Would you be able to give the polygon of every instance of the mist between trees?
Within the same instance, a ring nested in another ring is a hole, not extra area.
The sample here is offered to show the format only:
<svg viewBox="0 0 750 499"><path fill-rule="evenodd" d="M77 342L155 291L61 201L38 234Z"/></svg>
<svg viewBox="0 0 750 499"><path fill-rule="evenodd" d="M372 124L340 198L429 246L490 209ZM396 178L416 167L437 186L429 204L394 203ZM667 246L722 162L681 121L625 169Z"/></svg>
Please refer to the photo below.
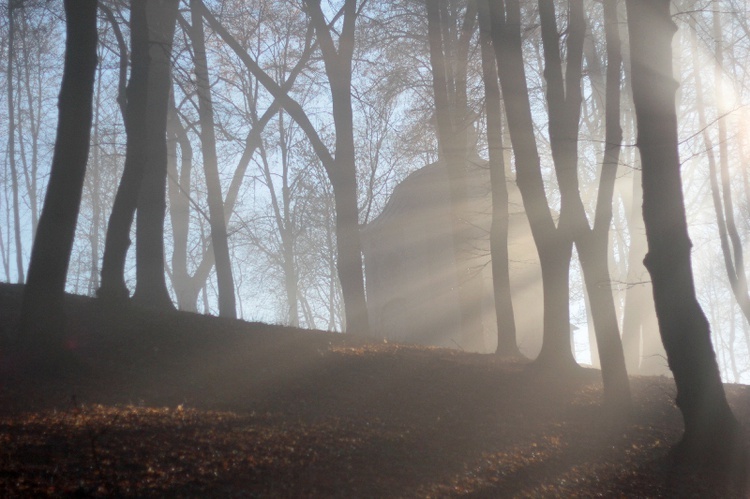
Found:
<svg viewBox="0 0 750 499"><path fill-rule="evenodd" d="M655 315L649 274L642 264L647 248L642 215L641 169L632 96L631 62L625 2L359 1L102 1L97 6L98 37L88 160L65 289L73 293L135 299L147 305L369 335L378 338L529 357L560 366L582 362L599 366L602 348L625 361L611 373L667 374L669 370ZM708 319L722 379L735 382L750 382L750 311L744 257L750 226L749 6L737 0L672 1L671 19L677 26L673 47L679 151L696 292ZM63 5L41 0L12 0L3 6L0 127L4 135L0 201L0 279L24 283L52 164L66 38ZM112 235L117 195L127 204L117 234ZM101 263L112 250L115 254L110 284ZM121 194L130 174L133 192Z"/></svg>

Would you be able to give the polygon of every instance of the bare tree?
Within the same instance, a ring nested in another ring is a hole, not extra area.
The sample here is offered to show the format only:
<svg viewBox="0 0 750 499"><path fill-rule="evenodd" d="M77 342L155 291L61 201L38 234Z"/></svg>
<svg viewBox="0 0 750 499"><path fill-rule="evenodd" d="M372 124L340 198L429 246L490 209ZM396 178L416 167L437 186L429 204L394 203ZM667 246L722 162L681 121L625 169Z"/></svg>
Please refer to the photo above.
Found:
<svg viewBox="0 0 750 499"><path fill-rule="evenodd" d="M492 220L490 236L490 245L494 295L498 334L497 354L508 356L519 356L510 284L508 244L508 226L509 222L507 181L505 171L506 167L504 157L501 106L501 98L495 56L492 46L489 0L479 0L478 9L483 76L487 119L487 135L492 196Z"/></svg>
<svg viewBox="0 0 750 499"><path fill-rule="evenodd" d="M62 348L63 301L68 267L79 209L89 149L92 118L92 102L97 61L97 25L95 0L66 0L64 5L66 14L66 35L65 65L59 100L59 119L49 183L30 260L27 285L24 289L21 322L22 343L36 353L58 355Z"/></svg>
<svg viewBox="0 0 750 499"><path fill-rule="evenodd" d="M224 215L224 205L217 163L213 105L211 95L202 16L196 0L191 0L192 27L190 35L193 46L196 82L199 104L199 108L203 162L205 172L211 229L211 237L215 262L219 295L219 316L235 318L236 312L234 284L229 253L226 223Z"/></svg>
<svg viewBox="0 0 750 499"><path fill-rule="evenodd" d="M732 464L740 444L739 427L726 400L711 340L709 324L696 298L691 265L691 244L687 228L678 149L677 120L674 101L677 86L672 74L672 38L676 28L670 17L670 0L626 0L631 51L633 97L638 126L638 142L643 168L643 213L649 250L644 262L652 278L655 306L662 339L677 388L676 402L683 415L685 430L681 442L675 449L675 458Z"/></svg>

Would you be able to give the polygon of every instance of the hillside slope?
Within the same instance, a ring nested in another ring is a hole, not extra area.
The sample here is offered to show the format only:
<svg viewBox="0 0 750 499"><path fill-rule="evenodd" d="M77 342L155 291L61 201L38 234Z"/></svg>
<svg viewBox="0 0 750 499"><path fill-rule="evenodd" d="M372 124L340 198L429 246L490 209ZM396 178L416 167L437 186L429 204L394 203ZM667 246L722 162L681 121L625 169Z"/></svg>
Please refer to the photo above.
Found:
<svg viewBox="0 0 750 499"><path fill-rule="evenodd" d="M543 377L528 370L522 363L502 361L495 356L383 343L374 344L346 335L229 321L186 313L155 313L132 308L106 311L94 300L72 296L68 302L68 347L80 361L77 369L48 378L23 369L23 361L5 344L0 349L0 496L246 497L741 497L744 493L727 485L720 472L706 473L670 467L665 455L681 433L681 418L673 403L673 381L663 378L632 378L635 406L633 413L616 420L602 412L599 371L583 369L571 377ZM0 333L5 336L14 333L20 299L20 287L0 284ZM745 386L726 386L733 409L745 427L750 419L750 389Z"/></svg>

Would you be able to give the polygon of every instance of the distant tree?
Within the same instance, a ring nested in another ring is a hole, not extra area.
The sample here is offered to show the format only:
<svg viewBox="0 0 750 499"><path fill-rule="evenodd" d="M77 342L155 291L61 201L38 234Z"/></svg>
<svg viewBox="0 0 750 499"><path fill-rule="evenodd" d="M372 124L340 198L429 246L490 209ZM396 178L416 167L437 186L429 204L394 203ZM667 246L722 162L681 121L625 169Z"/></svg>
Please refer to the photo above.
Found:
<svg viewBox="0 0 750 499"><path fill-rule="evenodd" d="M676 83L672 74L672 38L676 28L670 17L670 0L627 0L628 26L631 49L632 87L638 130L638 145L641 155L643 179L643 210L648 248L644 263L652 278L654 301L661 335L677 388L676 403L683 415L685 430L681 442L675 449L676 458L729 464L740 443L739 426L727 402L711 341L709 324L696 298L691 265L691 242L688 234L680 169L675 102Z"/></svg>
<svg viewBox="0 0 750 499"><path fill-rule="evenodd" d="M170 277L180 309L195 311L198 295L207 283L214 263L214 243L195 245L204 248L197 256L191 255L188 247L191 211L198 206L194 195L204 189L191 186L191 173L193 165L193 148L189 132L198 128L198 123L188 112L200 106L192 100L195 94L192 73L185 74L179 70L173 74L174 90L171 101L182 93L180 109L172 101L168 115L169 179L168 186L170 218L173 232L173 242ZM233 103L237 121L248 128L244 138L234 138L242 147L225 193L223 213L227 226L240 218L237 213L238 199L242 197L244 183L249 176L248 169L259 150L263 153L264 135L267 126L281 109L278 99L273 100L264 112L259 108L262 103L253 80L243 76L243 67L238 67L231 56L232 48L227 46L229 54L218 51L216 72L223 75L219 83L230 82L230 88L236 88L242 95L242 106ZM248 26L246 34L238 35L240 44L262 43L271 45L270 52L279 51L285 56L283 62L274 60L274 67L278 67L279 81L284 81L282 87L288 90L308 65L310 57L317 45L312 43L313 33L312 29L300 32L295 16L290 16L286 34L281 36L286 43L271 43L266 36L253 36L255 26ZM193 28L179 16L178 22L186 32ZM195 270L190 272L188 266L189 255L196 259ZM287 66L288 59L293 61L296 56L296 61L292 67ZM268 18L279 19L274 13L267 13ZM267 18L260 18L255 21L260 24ZM216 100L224 99L217 90L213 90L220 97ZM225 74L235 70L233 77ZM273 33L273 27L264 27ZM205 216L204 210L199 210L201 216ZM222 127L222 133L226 135L227 131ZM179 148L179 169L177 162ZM289 268L285 260L285 269Z"/></svg>
<svg viewBox="0 0 750 499"><path fill-rule="evenodd" d="M68 267L80 204L88 156L92 119L92 102L97 61L97 41L96 0L65 0L64 5L66 16L66 41L64 70L59 99L59 119L49 182L28 269L28 281L24 289L21 322L22 343L33 350L52 352L62 347L61 325L64 321L63 301Z"/></svg>
<svg viewBox="0 0 750 499"><path fill-rule="evenodd" d="M330 27L321 9L319 0L306 0L305 4L320 44L331 90L336 138L336 150L333 154L324 143L301 105L289 95L289 89L283 87L268 75L217 19L204 7L204 16L210 26L235 52L246 67L280 104L304 132L324 167L332 186L336 207L336 224L337 272L345 302L346 327L348 331L366 334L370 329L365 298L356 186L357 186L351 101L352 58L354 47L354 28L358 12L356 0L346 0L342 9L335 15L334 20L343 15L342 27L337 48L334 43Z"/></svg>
<svg viewBox="0 0 750 499"><path fill-rule="evenodd" d="M427 13L428 37L434 99L434 108L439 156L447 171L450 196L451 230L453 242L457 291L461 323L461 336L465 341L481 335L481 296L469 265L472 243L468 234L470 227L467 221L468 197L466 176L468 157L468 132L473 123L467 104L467 65L470 42L475 30L477 11L476 2L469 0L459 27L456 26L455 13L450 10L447 1L427 0L425 4Z"/></svg>
<svg viewBox="0 0 750 499"><path fill-rule="evenodd" d="M7 137L8 157L8 163L10 167L11 183L13 202L13 220L17 279L19 283L24 283L23 251L22 247L18 177L18 169L16 164L15 143L15 107L13 75L15 54L15 45L14 41L16 32L15 21L15 10L19 8L20 4L19 0L10 0L8 4L8 34L7 89L8 119L8 133Z"/></svg>

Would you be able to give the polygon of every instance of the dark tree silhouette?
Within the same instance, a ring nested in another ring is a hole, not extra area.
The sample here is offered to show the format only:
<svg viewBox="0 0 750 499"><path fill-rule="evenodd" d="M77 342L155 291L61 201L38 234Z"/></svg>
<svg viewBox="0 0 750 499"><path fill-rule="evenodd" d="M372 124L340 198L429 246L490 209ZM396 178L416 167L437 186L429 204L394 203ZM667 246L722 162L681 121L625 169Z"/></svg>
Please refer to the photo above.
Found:
<svg viewBox="0 0 750 499"><path fill-rule="evenodd" d="M643 178L643 212L648 248L644 263L652 278L655 307L662 339L677 388L676 403L683 415L685 430L681 442L675 449L674 456L683 459L728 463L739 443L738 424L727 403L711 341L709 324L696 298L691 265L691 243L688 233L681 179L675 104L676 83L672 74L672 54L671 41L676 28L670 18L670 0L627 0L628 26L631 47L632 87L638 130L638 145L641 155Z"/></svg>
<svg viewBox="0 0 750 499"><path fill-rule="evenodd" d="M136 218L136 286L133 296L134 302L153 308L174 308L166 286L165 273L164 228L166 212L167 147L166 140L167 114L171 81L171 58L173 38L178 10L179 0L148 0L146 9L149 41L149 60L146 119L146 151L147 159L138 195Z"/></svg>
<svg viewBox="0 0 750 499"><path fill-rule="evenodd" d="M170 78L170 55L178 4L177 0L159 0L153 1L133 0L131 4L131 74L126 93L127 100L125 122L128 137L125 166L109 220L102 266L102 280L98 295L106 299L125 299L129 293L124 281L124 265L130 241L130 230L137 207L136 286L134 300L151 307L172 307L164 276L164 243L163 232L166 204L166 120Z"/></svg>
<svg viewBox="0 0 750 499"><path fill-rule="evenodd" d="M102 264L100 288L97 293L99 297L109 300L125 299L130 295L124 279L125 260L130 243L130 232L137 204L138 194L146 161L146 115L147 101L146 97L149 67L148 42L148 28L146 18L146 0L132 0L130 16L131 70L129 81L125 92L124 117L127 138L125 164L108 223Z"/></svg>
<svg viewBox="0 0 750 499"><path fill-rule="evenodd" d="M37 352L56 352L62 347L63 302L68 267L80 205L89 150L92 119L92 103L97 60L97 0L65 0L64 5L66 16L66 40L64 70L58 104L59 118L48 187L29 264L27 285L24 290L21 317L21 342Z"/></svg>

